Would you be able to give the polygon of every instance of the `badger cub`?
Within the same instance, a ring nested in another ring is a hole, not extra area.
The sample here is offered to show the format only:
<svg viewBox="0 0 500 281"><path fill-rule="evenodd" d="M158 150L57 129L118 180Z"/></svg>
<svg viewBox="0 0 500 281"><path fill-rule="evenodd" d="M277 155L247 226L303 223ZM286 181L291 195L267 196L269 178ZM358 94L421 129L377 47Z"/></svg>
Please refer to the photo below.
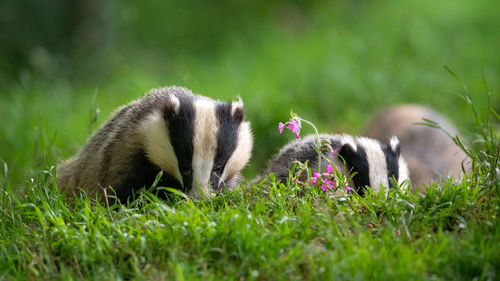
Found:
<svg viewBox="0 0 500 281"><path fill-rule="evenodd" d="M463 163L466 171L470 170L470 160L466 154L443 131L435 128L416 124L417 122L423 122L423 118L436 122L445 130L453 136L457 136L458 132L454 125L441 114L430 108L418 105L413 105L409 104L392 107L383 111L378 114L367 128L365 134L370 137L380 140L392 135L398 136L401 141L402 147L402 154L408 162L411 181L413 185L423 192L425 191L422 185L428 185L433 181L437 182L443 177L450 176L458 179L463 177L462 164Z"/></svg>
<svg viewBox="0 0 500 281"><path fill-rule="evenodd" d="M347 135L335 135L324 134L320 135L320 140L328 140L333 150L337 152L331 160L335 165L350 173L356 172L352 179L351 184L360 195L365 194L365 187L369 186L375 191L380 191L382 187L393 187L393 176L400 184L408 178L408 170L405 160L400 155L400 147L398 139L395 137L391 138L389 145L383 144L376 140L364 137L355 137ZM305 138L293 141L286 145L269 161L266 169L264 175L274 173L276 180L282 182L286 181L289 175L289 170L295 161L303 163L309 161L309 167L314 170L318 165L318 155L314 147L317 143L317 139L316 135L310 135ZM328 161L321 160L321 173L327 170ZM330 152L325 150L322 155L330 160ZM387 193L388 189L383 189Z"/></svg>
<svg viewBox="0 0 500 281"><path fill-rule="evenodd" d="M158 173L163 170L163 175L158 186L173 187L197 198L214 195L218 191L224 188L234 188L238 183L240 178L239 173L251 156L253 141L249 123L244 121L244 109L241 100L230 104L194 94L185 88L175 87L152 89L145 97L120 108L100 129L89 141L87 145L74 157L60 165L57 170L57 185L71 194L80 187L91 195L100 194L102 200L105 188L112 187L118 199L123 202L133 193L143 187L151 187ZM108 196L114 193L107 191Z"/></svg>

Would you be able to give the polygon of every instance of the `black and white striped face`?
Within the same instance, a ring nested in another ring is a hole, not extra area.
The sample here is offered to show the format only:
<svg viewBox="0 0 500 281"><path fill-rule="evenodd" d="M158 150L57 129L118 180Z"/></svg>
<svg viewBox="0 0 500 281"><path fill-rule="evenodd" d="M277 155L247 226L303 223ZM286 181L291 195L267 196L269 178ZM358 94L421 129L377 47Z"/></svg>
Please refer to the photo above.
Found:
<svg viewBox="0 0 500 281"><path fill-rule="evenodd" d="M214 195L218 190L222 190L227 182L234 183L241 170L247 163L251 155L253 142L249 123L244 121L244 114L243 103L239 101L229 104L190 94L170 95L170 100L161 111L153 113L142 125L146 151L149 159L177 181L175 187L197 198Z"/></svg>
<svg viewBox="0 0 500 281"><path fill-rule="evenodd" d="M388 146L373 139L362 137L358 137L344 143L339 151L339 155L345 160L347 167L351 172L356 174L352 179L359 195L363 195L365 191L365 186L369 186L376 192L380 191L381 187L388 187L393 188L395 185L394 178L399 184L408 179L409 174L406 163L400 155L400 146L397 137L392 137ZM389 189L385 189L387 194Z"/></svg>

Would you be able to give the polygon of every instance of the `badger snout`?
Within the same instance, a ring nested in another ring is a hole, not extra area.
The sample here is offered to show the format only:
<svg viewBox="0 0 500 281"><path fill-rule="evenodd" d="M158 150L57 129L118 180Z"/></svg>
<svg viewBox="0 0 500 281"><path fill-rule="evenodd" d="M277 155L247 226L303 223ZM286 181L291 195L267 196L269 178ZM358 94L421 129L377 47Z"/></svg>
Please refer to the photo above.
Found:
<svg viewBox="0 0 500 281"><path fill-rule="evenodd" d="M225 185L221 178L220 174L216 172L212 172L210 177L210 181L209 183L213 190L217 192L224 190Z"/></svg>

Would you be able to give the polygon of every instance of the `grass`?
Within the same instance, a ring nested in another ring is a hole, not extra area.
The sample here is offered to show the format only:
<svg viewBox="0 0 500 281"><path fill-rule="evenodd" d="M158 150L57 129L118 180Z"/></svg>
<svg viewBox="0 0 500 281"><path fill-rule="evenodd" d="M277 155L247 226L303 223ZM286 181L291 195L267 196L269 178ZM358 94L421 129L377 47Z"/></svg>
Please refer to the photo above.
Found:
<svg viewBox="0 0 500 281"><path fill-rule="evenodd" d="M76 201L72 209L65 203L61 195L52 185L53 177L52 172L45 172L34 179L26 196L19 201L4 193L2 197L2 223L0 227L0 266L2 279L33 279L46 280L76 278L95 280L109 279L118 280L124 279L227 280L321 280L330 279L357 280L361 279L380 280L405 278L415 280L468 280L472 279L493 280L497 279L500 257L500 225L498 221L498 191L490 192L492 187L471 186L466 180L458 184L450 183L430 187L426 196L421 197L391 193L386 200L382 194L369 195L365 198L355 196L346 200L332 199L315 189L309 189L302 196L291 187L278 184L271 185L269 197L262 196L264 187L243 185L239 190L211 199L196 201L180 198L165 202L146 192L137 200L126 205L114 205L109 208L94 204L92 199L84 197Z"/></svg>
<svg viewBox="0 0 500 281"><path fill-rule="evenodd" d="M242 17L246 22L221 36L205 51L204 45L171 54L163 51L170 43L157 19L168 18L168 11L152 6L130 7L125 11L117 9L117 15L128 15L134 22L120 22L120 17L110 17L126 29L127 40L108 44L100 65L91 59L70 77L52 61L44 71L24 71L15 79L2 78L0 110L0 265L0 279L13 280L127 279L226 280L361 280L472 280L495 280L499 278L500 260L498 114L500 107L498 91L500 73L498 1L407 1L385 0L359 2L341 1L316 2L303 10L298 6L279 6L264 18ZM321 132L359 133L375 112L384 107L401 103L422 103L433 107L455 122L464 134L470 156L475 160L473 174L462 181L430 185L425 196L391 193L387 199L380 194L332 200L316 189L295 190L292 186L273 183L266 185L243 183L238 190L210 199L195 201L177 195L164 202L147 192L127 205L102 206L84 196L71 204L65 201L53 183L56 163L74 154L114 109L154 87L176 84L213 98L229 100L241 95L255 134L256 146L251 164L244 174L250 179L262 169L265 160L289 139L276 133L278 121L286 121L291 109L317 125ZM300 20L296 23L283 21L291 10ZM219 25L211 23L212 34L219 34ZM187 42L197 45L197 36L191 36ZM182 32L175 45L182 49ZM183 22L196 21L196 17L186 17ZM195 33L199 27L192 25L188 30ZM458 73L450 75L443 65ZM264 189L270 189L270 196L263 196ZM233 22L239 19L238 15L227 18ZM458 84L453 76L463 78Z"/></svg>
<svg viewBox="0 0 500 281"><path fill-rule="evenodd" d="M500 224L497 219L500 195L499 166L499 135L492 130L492 120L500 121L491 107L493 119L487 122L476 119L481 128L478 140L483 145L479 151L467 150L474 160L472 175L459 182L452 180L429 186L425 195L403 194L396 189L386 197L383 193L369 193L365 196L329 197L318 188L306 186L301 189L274 182L272 175L263 183L252 185L244 182L238 189L210 199L193 200L178 192L166 202L145 190L131 202L109 206L98 205L95 199L83 195L68 202L55 186L55 168L38 172L27 184L27 191L20 197L16 197L4 182L0 199L0 279L37 280L69 279L200 280L393 280L397 279L420 280L498 280L500 264ZM8 178L8 167L5 163L4 178Z"/></svg>
<svg viewBox="0 0 500 281"><path fill-rule="evenodd" d="M378 110L391 105L403 103L419 103L431 106L455 122L468 139L474 123L469 116L467 106L456 93L462 89L442 66L448 66L463 78L480 113L484 114L486 107L486 82L495 93L500 85L500 58L497 48L500 43L500 21L495 12L500 3L495 0L465 1L444 0L438 6L434 1L426 0L415 3L393 0L382 0L358 3L343 0L320 2L304 11L292 5L304 19L301 25L288 25L280 20L279 14L271 13L265 20L253 21L250 27L218 41L215 50L200 53L178 52L174 55L159 50L170 45L156 34L163 34L161 22L154 26L145 19L162 19L169 9L134 7L139 13L151 13L138 18L133 30L142 27L151 31L145 39L143 32L129 39L140 46L121 43L100 59L104 65L95 62L79 71L53 70L47 73L25 70L17 79L1 85L0 119L5 120L0 131L0 157L9 164L11 184L20 185L35 172L74 154L88 140L92 103L100 110L96 125L103 124L113 110L155 87L170 85L180 85L213 98L228 100L241 96L245 104L246 118L251 121L257 147L246 175L251 177L260 171L266 160L289 140L276 134L276 124L286 119L291 109L307 119L314 121L322 132L341 132L359 134ZM491 106L500 112L500 103L496 98ZM34 153L35 149L48 152L46 156ZM66 78L65 72L72 72L74 79Z"/></svg>

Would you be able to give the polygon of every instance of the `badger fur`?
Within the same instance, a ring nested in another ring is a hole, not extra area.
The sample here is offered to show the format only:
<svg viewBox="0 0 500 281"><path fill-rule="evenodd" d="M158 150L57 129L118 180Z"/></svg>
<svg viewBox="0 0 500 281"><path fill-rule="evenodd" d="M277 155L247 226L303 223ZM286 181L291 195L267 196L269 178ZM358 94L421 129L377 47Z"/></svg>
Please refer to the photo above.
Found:
<svg viewBox="0 0 500 281"><path fill-rule="evenodd" d="M91 195L99 194L103 199L104 189L111 187L122 202L138 189L151 186L159 172L163 170L163 175L158 186L173 187L195 197L210 196L224 187L231 188L237 185L240 177L239 173L251 156L253 141L249 123L244 121L243 103L239 100L230 104L194 94L185 88L175 87L152 89L145 97L119 108L116 112L89 141L87 145L74 157L60 165L57 170L57 185L71 195L80 187ZM108 190L107 195L114 194Z"/></svg>
<svg viewBox="0 0 500 281"><path fill-rule="evenodd" d="M395 135L401 140L402 150L402 154L408 163L412 185L424 192L423 185L427 185L434 181L438 181L446 176L450 176L458 179L463 177L462 162L466 170L470 169L470 160L466 154L455 144L449 136L439 129L423 125L418 125L414 123L423 122L424 118L433 121L437 123L452 136L457 136L458 132L454 125L442 115L435 111L427 107L416 105L400 105L388 109L379 113L365 131L365 135L380 140L386 139L388 136Z"/></svg>
<svg viewBox="0 0 500 281"><path fill-rule="evenodd" d="M408 178L408 171L405 160L400 155L400 147L398 139L395 137L391 139L388 145L383 144L376 140L364 137L355 137L348 135L335 135L324 134L320 135L320 140L328 140L333 150L337 150L333 157L329 159L331 152L323 150L323 157L331 160L336 166L341 168L350 173L355 173L352 179L351 186L355 188L360 195L363 195L365 191L365 186L369 186L375 191L380 191L383 187L393 187L393 176L400 184ZM264 176L274 172L276 180L282 182L286 181L289 176L289 170L293 165L296 160L302 163L309 161L308 165L314 172L318 164L318 154L314 147L318 144L316 135L310 135L305 138L293 141L283 147L268 163ZM327 169L328 162L322 159L321 164L321 172L325 172ZM387 193L389 189L385 188L383 190Z"/></svg>

